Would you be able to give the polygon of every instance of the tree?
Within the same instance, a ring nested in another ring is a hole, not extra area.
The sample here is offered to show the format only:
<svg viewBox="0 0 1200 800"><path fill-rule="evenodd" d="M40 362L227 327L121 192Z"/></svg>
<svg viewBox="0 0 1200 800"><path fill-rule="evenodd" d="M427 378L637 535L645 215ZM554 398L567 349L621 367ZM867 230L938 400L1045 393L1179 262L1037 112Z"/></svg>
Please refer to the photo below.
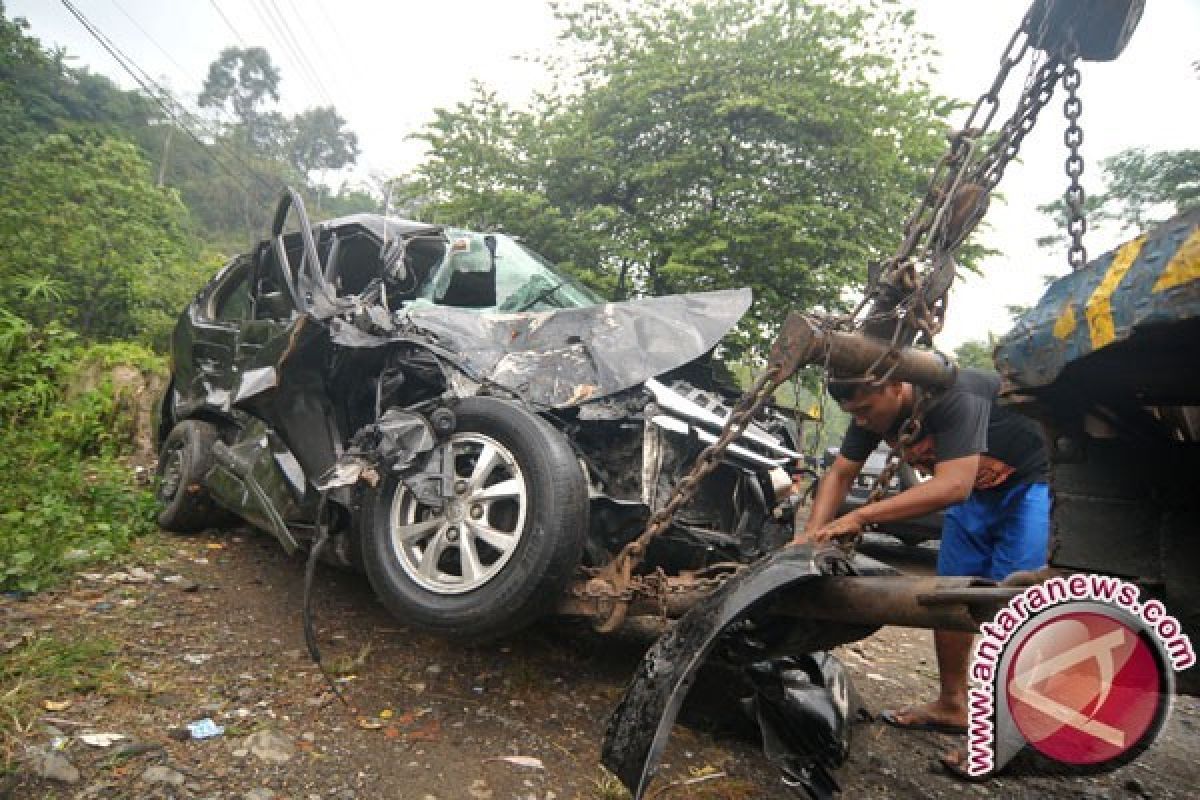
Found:
<svg viewBox="0 0 1200 800"><path fill-rule="evenodd" d="M894 249L905 217L945 144L942 118L952 105L932 94L924 80L928 67L926 40L912 30L912 16L879 1L844 12L812 0L714 0L694 4L680 0L641 7L586 3L559 13L565 25L564 46L575 60L558 66L558 87L527 113L508 108L483 86L457 107L440 110L422 134L430 154L418 172L440 218L481 227L501 225L617 297L752 285L757 299L740 332L740 346L760 345L771 336L788 308L842 307L845 287L861 285L867 264Z"/></svg>
<svg viewBox="0 0 1200 800"><path fill-rule="evenodd" d="M358 213L380 213L382 209L381 200L364 186L353 186L343 182L337 191L325 197L321 213L330 217L335 217Z"/></svg>
<svg viewBox="0 0 1200 800"><path fill-rule="evenodd" d="M960 344L954 351L956 360L959 366L995 371L992 354L996 343L990 335L987 341L977 340L967 340Z"/></svg>
<svg viewBox="0 0 1200 800"><path fill-rule="evenodd" d="M1103 197L1106 203L1114 206L1111 213L1127 228L1143 229L1164 218L1200 205L1200 150L1161 151L1149 153L1139 149L1128 149L1102 161L1108 187Z"/></svg>
<svg viewBox="0 0 1200 800"><path fill-rule="evenodd" d="M274 101L279 101L278 86L280 82L280 72L272 63L268 52L262 47L245 48L229 47L224 49L211 65L198 100L199 106L217 108L230 107L234 115L242 124L250 126L262 104L269 98Z"/></svg>
<svg viewBox="0 0 1200 800"><path fill-rule="evenodd" d="M157 338L160 345L174 318L199 284L201 269L207 273L212 267L197 268L187 233L187 213L175 193L153 186L150 168L131 143L94 134L51 134L9 169L8 180L0 182L0 252L5 253L5 268L0 279L0 305L37 325L55 318L89 338Z"/></svg>
<svg viewBox="0 0 1200 800"><path fill-rule="evenodd" d="M1200 150L1183 150L1150 152L1132 147L1100 161L1105 190L1086 197L1084 211L1089 229L1115 222L1124 231L1143 231L1171 216L1200 206ZM1037 238L1038 247L1058 248L1068 240L1065 231L1068 218L1064 199L1060 198L1037 207L1054 222L1054 233Z"/></svg>
<svg viewBox="0 0 1200 800"><path fill-rule="evenodd" d="M153 101L135 92L121 90L106 78L66 64L67 56L63 50L46 50L37 39L29 35L27 22L21 18L8 19L0 1L0 148L30 147L46 133L80 125L132 137L159 116Z"/></svg>
<svg viewBox="0 0 1200 800"><path fill-rule="evenodd" d="M356 133L344 129L346 121L330 106L308 109L294 116L291 122L292 131L288 145L288 154L291 165L302 175L309 176L315 171L336 170L354 164L359 152Z"/></svg>

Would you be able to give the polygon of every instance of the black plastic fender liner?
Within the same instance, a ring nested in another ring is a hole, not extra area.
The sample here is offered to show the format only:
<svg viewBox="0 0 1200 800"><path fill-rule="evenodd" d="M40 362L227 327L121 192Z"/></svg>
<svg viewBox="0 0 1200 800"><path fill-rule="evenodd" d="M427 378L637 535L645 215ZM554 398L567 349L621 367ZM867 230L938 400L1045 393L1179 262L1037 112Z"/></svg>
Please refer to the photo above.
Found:
<svg viewBox="0 0 1200 800"><path fill-rule="evenodd" d="M742 710L759 725L765 757L780 770L783 784L806 793L811 800L831 799L840 788L831 770L844 762L850 747L851 722L858 716L859 704L843 665L828 651L809 655L781 657L761 662L744 669L754 688L754 695L741 701Z"/></svg>
<svg viewBox="0 0 1200 800"><path fill-rule="evenodd" d="M768 612L772 600L789 591L803 591L803 584L823 574L813 559L814 548L805 545L787 547L758 562L700 602L655 643L647 653L608 722L602 749L602 763L620 779L636 800L640 800L653 777L680 708L697 673L724 632L752 612ZM877 628L820 622L820 650L872 634ZM858 575L884 575L896 573L893 568L858 554L851 565Z"/></svg>

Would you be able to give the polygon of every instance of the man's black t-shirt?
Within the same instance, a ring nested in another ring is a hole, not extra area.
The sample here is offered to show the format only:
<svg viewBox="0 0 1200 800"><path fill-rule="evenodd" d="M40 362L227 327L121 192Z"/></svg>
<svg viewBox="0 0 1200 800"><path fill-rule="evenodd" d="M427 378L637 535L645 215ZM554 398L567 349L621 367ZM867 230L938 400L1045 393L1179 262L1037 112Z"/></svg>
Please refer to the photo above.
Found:
<svg viewBox="0 0 1200 800"><path fill-rule="evenodd" d="M908 462L930 473L935 463L981 453L980 464L975 483L975 490L1006 488L1023 483L1046 482L1048 472L1046 449L1041 427L1032 420L997 403L999 376L994 373L973 369L960 369L955 382L926 413L921 438L909 448ZM843 439L841 454L852 461L863 462L884 437L851 423ZM895 431L886 438L893 445L900 425L905 420L899 419Z"/></svg>

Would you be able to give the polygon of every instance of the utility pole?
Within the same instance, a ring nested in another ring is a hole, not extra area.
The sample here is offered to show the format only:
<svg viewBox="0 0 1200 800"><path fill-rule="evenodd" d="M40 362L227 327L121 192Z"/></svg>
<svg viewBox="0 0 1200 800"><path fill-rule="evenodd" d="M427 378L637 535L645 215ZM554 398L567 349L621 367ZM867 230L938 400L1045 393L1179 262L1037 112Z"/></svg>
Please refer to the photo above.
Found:
<svg viewBox="0 0 1200 800"><path fill-rule="evenodd" d="M166 169L169 157L171 143L175 128L173 123L169 125L164 142L162 155L157 176L157 185L160 189L164 186Z"/></svg>

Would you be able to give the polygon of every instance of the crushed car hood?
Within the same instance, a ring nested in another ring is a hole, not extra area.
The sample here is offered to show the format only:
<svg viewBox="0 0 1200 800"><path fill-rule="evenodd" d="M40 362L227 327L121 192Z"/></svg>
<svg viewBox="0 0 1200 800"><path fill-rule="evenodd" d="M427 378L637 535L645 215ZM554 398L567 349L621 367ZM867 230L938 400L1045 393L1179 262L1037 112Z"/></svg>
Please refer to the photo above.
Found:
<svg viewBox="0 0 1200 800"><path fill-rule="evenodd" d="M748 288L650 298L578 308L520 313L482 312L442 306L415 307L395 314L396 336L370 334L336 319L330 321L333 342L350 347L376 347L401 338L411 341L414 333L430 334L440 349L456 357L472 379L498 385L518 395L535 407L566 408L627 389L691 361L711 350L738 322L751 305L752 293Z"/></svg>

